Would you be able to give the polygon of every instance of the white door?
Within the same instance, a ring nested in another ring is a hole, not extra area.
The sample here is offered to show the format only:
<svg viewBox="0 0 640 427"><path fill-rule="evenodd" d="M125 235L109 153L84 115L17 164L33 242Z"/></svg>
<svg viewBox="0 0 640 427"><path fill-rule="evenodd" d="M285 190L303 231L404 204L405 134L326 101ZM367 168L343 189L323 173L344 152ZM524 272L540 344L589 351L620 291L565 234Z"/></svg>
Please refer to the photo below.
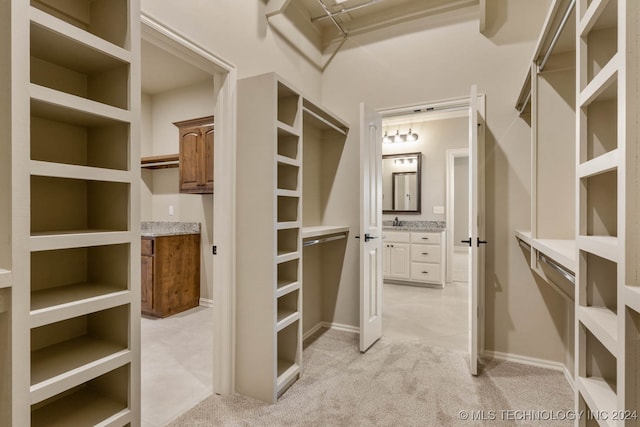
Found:
<svg viewBox="0 0 640 427"><path fill-rule="evenodd" d="M360 351L364 352L382 336L382 279L383 263L382 232L382 127L381 116L372 109L361 103L360 112L361 116L360 135L360 175L361 179L360 234Z"/></svg>
<svg viewBox="0 0 640 427"><path fill-rule="evenodd" d="M473 375L477 375L481 332L482 294L483 276L484 272L483 261L484 229L484 164L483 129L479 125L479 115L477 89L475 85L471 87L470 104L469 129L469 231L470 261L469 274L470 292L469 311L470 332L469 336L470 358L470 370Z"/></svg>

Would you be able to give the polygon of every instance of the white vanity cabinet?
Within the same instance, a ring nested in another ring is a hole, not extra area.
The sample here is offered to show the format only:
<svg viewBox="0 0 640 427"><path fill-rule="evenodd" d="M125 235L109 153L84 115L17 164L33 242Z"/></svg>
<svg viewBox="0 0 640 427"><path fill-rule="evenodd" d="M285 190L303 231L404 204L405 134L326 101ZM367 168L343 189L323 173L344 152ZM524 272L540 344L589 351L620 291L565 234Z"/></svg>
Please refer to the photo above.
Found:
<svg viewBox="0 0 640 427"><path fill-rule="evenodd" d="M383 245L384 253L384 264L383 275L385 279L433 284L444 286L445 253L443 231L430 232L414 231L394 231L384 231L385 240Z"/></svg>

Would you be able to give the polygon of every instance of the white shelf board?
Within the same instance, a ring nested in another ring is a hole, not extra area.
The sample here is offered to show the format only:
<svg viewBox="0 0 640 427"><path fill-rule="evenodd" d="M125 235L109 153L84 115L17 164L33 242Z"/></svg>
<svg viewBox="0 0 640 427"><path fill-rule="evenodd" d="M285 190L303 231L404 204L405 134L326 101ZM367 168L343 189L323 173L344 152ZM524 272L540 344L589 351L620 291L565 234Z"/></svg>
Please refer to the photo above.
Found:
<svg viewBox="0 0 640 427"><path fill-rule="evenodd" d="M126 404L107 397L88 388L83 388L33 411L31 417L31 427L60 427L85 425L100 426L125 425L132 422L132 415Z"/></svg>
<svg viewBox="0 0 640 427"><path fill-rule="evenodd" d="M613 3L617 0L593 0L578 23L578 33L581 37L585 37L589 31L614 27L617 23L617 16L614 12L615 10L607 6L613 6Z"/></svg>
<svg viewBox="0 0 640 427"><path fill-rule="evenodd" d="M0 269L0 289L3 288L11 287L12 283L12 275L11 271L2 269Z"/></svg>
<svg viewBox="0 0 640 427"><path fill-rule="evenodd" d="M134 116L132 112L81 97L62 92L32 83L30 86L30 95L33 100L56 105L63 108L81 111L87 114L104 117L122 122L131 122Z"/></svg>
<svg viewBox="0 0 640 427"><path fill-rule="evenodd" d="M133 174L128 171L117 170L84 166L57 163L31 160L30 163L31 174L41 176L65 178L98 181L129 183L133 181Z"/></svg>
<svg viewBox="0 0 640 427"><path fill-rule="evenodd" d="M31 310L30 315L32 328L102 310L125 304L130 302L131 296L130 291L102 284L86 283L79 283L31 292Z"/></svg>
<svg viewBox="0 0 640 427"><path fill-rule="evenodd" d="M84 54L87 50L91 50L95 52L101 52L110 57L115 58L123 62L132 63L132 56L130 52L92 34L55 17L34 7L30 7L30 15L31 21L41 27L47 28L57 33L61 34L60 38L65 38L69 41L73 41L75 45L74 50ZM66 46L52 46L57 49L56 54L60 54L60 50ZM87 60L91 65L91 59L96 59L90 56ZM77 43L86 46L84 49L78 46ZM51 39L48 43L52 43Z"/></svg>
<svg viewBox="0 0 640 427"><path fill-rule="evenodd" d="M615 90L615 85L613 85L617 78L617 73L620 61L618 54L615 54L602 69L580 93L578 96L578 105L582 108L586 107L600 97L602 100L613 99L617 94Z"/></svg>
<svg viewBox="0 0 640 427"><path fill-rule="evenodd" d="M607 153L585 162L581 164L577 167L577 176L580 178L585 178L610 171L618 167L619 163L618 149L615 149Z"/></svg>
<svg viewBox="0 0 640 427"><path fill-rule="evenodd" d="M625 286L624 288L625 296L624 300L627 305L640 314L640 286Z"/></svg>
<svg viewBox="0 0 640 427"><path fill-rule="evenodd" d="M279 163L290 165L292 166L299 167L301 164L300 160L294 159L291 158L286 156L280 155L276 155L276 161Z"/></svg>
<svg viewBox="0 0 640 427"><path fill-rule="evenodd" d="M583 325L601 342L614 357L617 357L617 339L618 335L617 318L616 313L604 307L586 307L582 306L578 308L578 318Z"/></svg>
<svg viewBox="0 0 640 427"><path fill-rule="evenodd" d="M290 384L293 379L300 373L300 366L294 362L278 359L277 364L277 386L276 386L278 394L286 387Z"/></svg>
<svg viewBox="0 0 640 427"><path fill-rule="evenodd" d="M281 280L277 282L276 298L279 298L296 290L300 288L300 282L297 281L293 282Z"/></svg>
<svg viewBox="0 0 640 427"><path fill-rule="evenodd" d="M576 243L579 249L596 255L614 262L618 262L618 241L617 237L605 236L578 236Z"/></svg>
<svg viewBox="0 0 640 427"><path fill-rule="evenodd" d="M301 234L303 239L314 238L326 236L334 234L347 233L349 230L349 226L333 225L323 225L321 226L314 226L302 227L302 231Z"/></svg>
<svg viewBox="0 0 640 427"><path fill-rule="evenodd" d="M299 221L290 221L286 222L280 222L276 223L276 229L278 230L291 229L300 228L300 224L301 225Z"/></svg>
<svg viewBox="0 0 640 427"><path fill-rule="evenodd" d="M122 122L110 117L76 109L67 106L50 103L45 100L41 100L33 98L31 100L31 112L33 116L80 126L88 127L109 125Z"/></svg>
<svg viewBox="0 0 640 427"><path fill-rule="evenodd" d="M277 258L276 256L276 261L278 264L300 258L300 252L298 251L292 252L278 251Z"/></svg>
<svg viewBox="0 0 640 427"><path fill-rule="evenodd" d="M280 331L300 319L300 312L291 310L278 310L277 316L277 320L276 331Z"/></svg>
<svg viewBox="0 0 640 427"><path fill-rule="evenodd" d="M576 244L575 240L547 239L532 239L531 244L534 248L543 253L572 272L576 272Z"/></svg>
<svg viewBox="0 0 640 427"><path fill-rule="evenodd" d="M57 231L32 233L29 242L30 251L40 251L105 245L128 243L140 237L129 231L84 230L68 230L64 231Z"/></svg>
<svg viewBox="0 0 640 427"><path fill-rule="evenodd" d="M617 408L617 398L616 394L603 379L592 377L588 378L578 377L575 382L580 393L592 412L602 411L608 415L608 420L598 420L606 426L616 426L615 421L611 419L613 413Z"/></svg>
<svg viewBox="0 0 640 427"><path fill-rule="evenodd" d="M276 189L276 195L279 196L295 197L299 197L301 196L301 192L297 190L296 190Z"/></svg>
<svg viewBox="0 0 640 427"><path fill-rule="evenodd" d="M289 135L299 137L301 132L297 129L280 121L277 122L278 133L282 132Z"/></svg>
<svg viewBox="0 0 640 427"><path fill-rule="evenodd" d="M528 231L516 230L515 234L517 239L521 240L526 243L530 245L531 245L532 239L532 235L531 231Z"/></svg>
<svg viewBox="0 0 640 427"><path fill-rule="evenodd" d="M328 126L332 129L344 134L348 132L350 125L335 114L320 106L320 104L312 100L307 97L303 97L303 114L305 113L309 116L314 115L321 120L324 121L323 125Z"/></svg>
<svg viewBox="0 0 640 427"><path fill-rule="evenodd" d="M95 378L123 365L131 362L131 351L116 344L88 337L81 337L38 350L31 353L31 403L35 404L71 388Z"/></svg>

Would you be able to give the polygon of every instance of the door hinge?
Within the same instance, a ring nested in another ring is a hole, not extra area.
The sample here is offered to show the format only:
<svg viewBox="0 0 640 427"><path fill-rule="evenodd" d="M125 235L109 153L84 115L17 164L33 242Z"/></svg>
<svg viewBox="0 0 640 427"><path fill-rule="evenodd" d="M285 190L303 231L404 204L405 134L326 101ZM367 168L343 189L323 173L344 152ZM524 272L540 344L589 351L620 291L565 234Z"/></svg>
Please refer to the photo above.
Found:
<svg viewBox="0 0 640 427"><path fill-rule="evenodd" d="M212 246L212 251L213 255L217 255L217 246L215 245Z"/></svg>

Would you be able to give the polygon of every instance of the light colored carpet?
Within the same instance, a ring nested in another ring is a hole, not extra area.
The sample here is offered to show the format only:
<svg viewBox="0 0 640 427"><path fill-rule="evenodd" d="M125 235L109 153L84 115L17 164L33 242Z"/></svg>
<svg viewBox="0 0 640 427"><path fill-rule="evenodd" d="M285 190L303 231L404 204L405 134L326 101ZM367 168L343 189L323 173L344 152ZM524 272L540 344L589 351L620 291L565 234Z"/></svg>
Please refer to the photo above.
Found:
<svg viewBox="0 0 640 427"><path fill-rule="evenodd" d="M435 426L512 425L571 426L571 421L516 422L502 419L513 413L500 412L509 410L528 411L534 410L565 411L573 408L573 394L562 373L513 363L491 361L483 366L481 375L473 377L468 373L466 353L448 350L416 342L389 342L382 340L363 355L357 349L357 335L333 330L323 330L307 341L304 353L302 377L280 399L276 405L271 405L238 395L223 397L214 395L209 397L169 425L174 427L183 426ZM465 421L460 418L460 411L484 411L485 418L496 418L495 421Z"/></svg>

